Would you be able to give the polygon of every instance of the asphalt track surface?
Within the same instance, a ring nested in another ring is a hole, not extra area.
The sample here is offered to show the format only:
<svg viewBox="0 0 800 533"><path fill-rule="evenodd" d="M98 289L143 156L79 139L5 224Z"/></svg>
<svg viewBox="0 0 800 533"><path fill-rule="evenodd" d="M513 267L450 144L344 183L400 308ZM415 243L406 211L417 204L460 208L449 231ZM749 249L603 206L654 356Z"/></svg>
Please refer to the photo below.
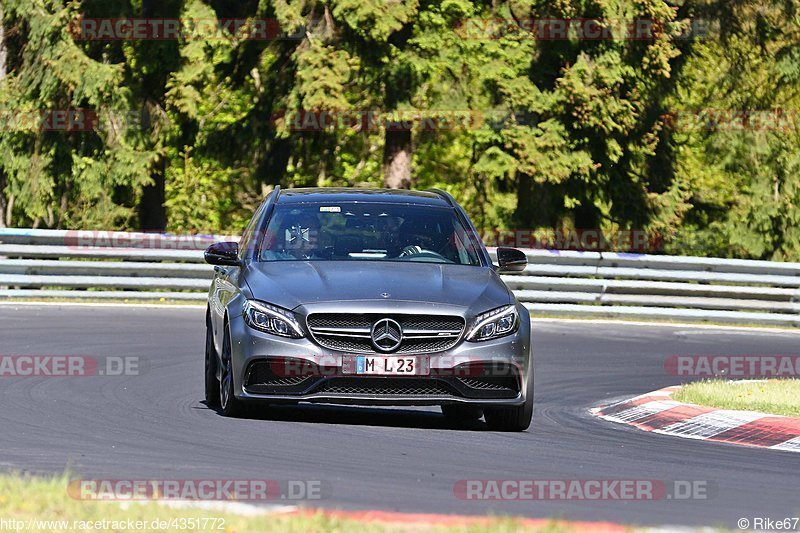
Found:
<svg viewBox="0 0 800 533"><path fill-rule="evenodd" d="M331 488L325 499L303 504L334 508L479 515L487 513L607 521L646 525L721 525L735 530L738 518L766 517L775 519L800 515L800 454L708 443L652 434L596 419L587 413L589 407L615 399L639 394L681 382L664 370L664 359L675 354L799 354L797 334L564 321L535 323L536 409L531 430L519 434L490 433L481 421L466 429L448 427L437 408L382 408L309 405L274 408L249 419L226 419L204 405L202 376L204 332L203 309L0 305L0 353L141 357L140 376L0 378L0 470L58 474L70 469L74 477L126 479L269 479L322 480ZM713 490L706 500L612 501L465 501L454 497L453 484L461 479L520 479L565 480L613 479L706 481Z"/></svg>

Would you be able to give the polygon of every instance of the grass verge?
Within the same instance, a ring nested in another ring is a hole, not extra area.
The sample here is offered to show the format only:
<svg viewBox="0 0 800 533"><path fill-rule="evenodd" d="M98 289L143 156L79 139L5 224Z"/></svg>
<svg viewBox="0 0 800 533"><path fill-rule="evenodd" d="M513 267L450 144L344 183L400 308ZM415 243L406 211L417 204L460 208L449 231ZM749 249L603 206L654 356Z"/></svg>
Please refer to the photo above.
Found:
<svg viewBox="0 0 800 533"><path fill-rule="evenodd" d="M289 513L274 512L254 515L224 510L189 508L176 508L154 502L136 503L77 500L68 495L69 476L44 478L13 475L0 475L0 529L10 531L206 531L249 532L342 532L351 531L380 533L405 531L422 532L476 532L488 531L502 533L525 531L536 531L548 533L564 533L577 530L566 523L553 521L534 527L519 520L507 518L487 518L479 523L454 526L441 526L416 523L405 524L356 521L319 512Z"/></svg>
<svg viewBox="0 0 800 533"><path fill-rule="evenodd" d="M800 380L792 379L776 379L767 381L737 382L716 380L697 382L686 385L672 396L677 401L733 410L747 410L789 416L800 416Z"/></svg>

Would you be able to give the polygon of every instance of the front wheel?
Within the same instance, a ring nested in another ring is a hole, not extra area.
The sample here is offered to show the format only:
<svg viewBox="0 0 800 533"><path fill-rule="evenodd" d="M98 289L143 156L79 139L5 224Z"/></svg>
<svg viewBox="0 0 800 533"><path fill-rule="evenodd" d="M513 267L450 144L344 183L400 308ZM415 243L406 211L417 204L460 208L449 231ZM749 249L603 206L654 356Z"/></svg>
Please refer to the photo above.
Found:
<svg viewBox="0 0 800 533"><path fill-rule="evenodd" d="M533 375L527 377L530 381L527 388L526 399L525 403L519 406L485 409L485 418L488 428L495 431L514 432L525 431L530 425L533 413Z"/></svg>
<svg viewBox="0 0 800 533"><path fill-rule="evenodd" d="M220 405L223 415L227 417L239 417L243 415L245 410L243 402L235 397L234 391L233 370L231 351L231 343L229 334L226 327L223 339L223 347L221 357L221 379L219 384L220 394Z"/></svg>
<svg viewBox="0 0 800 533"><path fill-rule="evenodd" d="M213 343L213 335L209 321L207 318L206 333L205 360L205 394L206 406L214 408L220 406L220 383L217 374L218 362L216 350Z"/></svg>

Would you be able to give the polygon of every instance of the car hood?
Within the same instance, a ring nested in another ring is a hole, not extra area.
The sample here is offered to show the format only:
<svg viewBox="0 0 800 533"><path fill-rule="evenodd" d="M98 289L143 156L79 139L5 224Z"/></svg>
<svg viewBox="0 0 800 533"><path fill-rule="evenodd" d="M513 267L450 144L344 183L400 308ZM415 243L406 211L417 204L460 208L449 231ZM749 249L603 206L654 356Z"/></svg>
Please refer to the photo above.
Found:
<svg viewBox="0 0 800 533"><path fill-rule="evenodd" d="M276 261L252 263L245 269L245 278L253 297L288 309L325 302L350 301L381 301L391 305L392 301L422 302L474 309L480 312L513 302L509 291L498 275L491 268L433 263L346 261Z"/></svg>

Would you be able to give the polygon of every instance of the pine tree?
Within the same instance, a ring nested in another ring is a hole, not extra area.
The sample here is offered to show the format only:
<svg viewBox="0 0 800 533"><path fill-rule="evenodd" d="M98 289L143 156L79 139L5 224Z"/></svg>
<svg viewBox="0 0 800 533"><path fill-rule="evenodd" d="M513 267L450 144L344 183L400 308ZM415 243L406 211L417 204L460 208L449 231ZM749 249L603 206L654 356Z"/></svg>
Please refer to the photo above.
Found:
<svg viewBox="0 0 800 533"><path fill-rule="evenodd" d="M5 176L5 189L11 221L18 225L57 227L134 227L133 210L142 187L149 181L149 169L156 155L142 146L140 134L129 120L134 114L129 91L124 87L123 69L119 66L90 58L74 40L69 30L71 21L79 15L75 4L52 0L20 1L5 1L5 25L7 29L8 73L0 83L0 105L9 121L0 133L0 170ZM43 117L44 122L64 110L70 110L84 120L84 126L74 129L52 128L43 123L17 125L18 121L33 117Z"/></svg>

